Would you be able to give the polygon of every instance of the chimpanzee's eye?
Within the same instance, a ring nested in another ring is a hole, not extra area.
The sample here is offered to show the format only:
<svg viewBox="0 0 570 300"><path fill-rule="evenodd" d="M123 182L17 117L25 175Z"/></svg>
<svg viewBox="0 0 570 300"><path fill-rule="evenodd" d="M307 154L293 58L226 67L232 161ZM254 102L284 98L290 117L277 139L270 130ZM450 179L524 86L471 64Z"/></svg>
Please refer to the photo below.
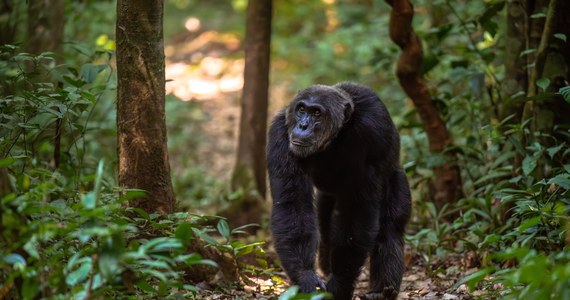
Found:
<svg viewBox="0 0 570 300"><path fill-rule="evenodd" d="M299 113L305 113L305 107L304 106L300 106L298 110Z"/></svg>
<svg viewBox="0 0 570 300"><path fill-rule="evenodd" d="M321 111L319 109L315 109L313 112L313 114L315 117L319 117L321 115Z"/></svg>

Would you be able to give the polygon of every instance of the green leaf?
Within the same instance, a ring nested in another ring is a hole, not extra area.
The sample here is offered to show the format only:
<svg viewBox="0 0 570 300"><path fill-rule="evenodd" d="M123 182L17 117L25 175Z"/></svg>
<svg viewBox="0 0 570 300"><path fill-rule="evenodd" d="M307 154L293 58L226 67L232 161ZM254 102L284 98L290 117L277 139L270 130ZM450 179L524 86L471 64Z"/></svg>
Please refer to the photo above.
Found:
<svg viewBox="0 0 570 300"><path fill-rule="evenodd" d="M473 273L457 282L452 288L452 289L456 289L463 284L467 284L470 290L474 290L475 286L487 275L492 273L495 269L494 267L486 267L488 268L481 269Z"/></svg>
<svg viewBox="0 0 570 300"><path fill-rule="evenodd" d="M524 175L527 176L531 173L533 172L537 165L537 159L533 156L526 156L523 161L522 163L522 167Z"/></svg>
<svg viewBox="0 0 570 300"><path fill-rule="evenodd" d="M175 237L181 241L183 243L187 245L189 241L193 238L192 225L188 222L183 222L178 225L178 226L175 232Z"/></svg>
<svg viewBox="0 0 570 300"><path fill-rule="evenodd" d="M299 289L299 287L297 286L291 286L291 287L287 289L287 291L282 294L278 299L279 300L289 300L293 298L297 293Z"/></svg>
<svg viewBox="0 0 570 300"><path fill-rule="evenodd" d="M547 152L551 159L552 158L563 148L566 146L566 143L564 142L560 144L560 145L548 148L547 151Z"/></svg>
<svg viewBox="0 0 570 300"><path fill-rule="evenodd" d="M97 75L102 71L107 68L107 65L103 64L95 65L88 63L84 65L81 68L80 72L81 76L85 82L89 83L93 82L96 78Z"/></svg>
<svg viewBox="0 0 570 300"><path fill-rule="evenodd" d="M566 190L570 190L570 175L568 174L560 174L552 178L548 181L548 184L555 184L565 189Z"/></svg>
<svg viewBox="0 0 570 300"><path fill-rule="evenodd" d="M531 15L531 18L534 19L542 18L546 18L546 14L543 12L538 12L540 13L535 13Z"/></svg>
<svg viewBox="0 0 570 300"><path fill-rule="evenodd" d="M197 235L203 240L208 243L212 245L220 245L220 243L214 238L210 236L206 233L196 228L192 228L193 232Z"/></svg>
<svg viewBox="0 0 570 300"><path fill-rule="evenodd" d="M222 219L217 223L217 229L221 236L227 240L231 239L230 238L230 231L229 226L226 220Z"/></svg>
<svg viewBox="0 0 570 300"><path fill-rule="evenodd" d="M249 224L243 225L239 227L235 228L231 230L231 234L236 234L238 233L243 234L247 234L247 232L243 230L250 227L260 227L260 225L259 224L251 223L253 224Z"/></svg>
<svg viewBox="0 0 570 300"><path fill-rule="evenodd" d="M518 227L518 231L522 233L526 231L528 229L539 224L541 220L541 216L536 216L532 218L525 221Z"/></svg>
<svg viewBox="0 0 570 300"><path fill-rule="evenodd" d="M536 85L542 89L544 92L548 88L550 84L550 80L547 78L540 78L536 83Z"/></svg>
<svg viewBox="0 0 570 300"><path fill-rule="evenodd" d="M94 209L96 205L96 198L93 192L89 192L86 194L82 195L81 200L83 206L88 209Z"/></svg>
<svg viewBox="0 0 570 300"><path fill-rule="evenodd" d="M144 280L139 280L135 285L142 290L148 293L157 293L157 289L156 291L149 283Z"/></svg>
<svg viewBox="0 0 570 300"><path fill-rule="evenodd" d="M195 265L199 264L204 265L208 265L216 268L219 267L217 263L211 260L207 259L203 259L201 255L198 253L190 253L192 254L184 255L180 255L175 258L176 263L177 262L183 262L187 265Z"/></svg>
<svg viewBox="0 0 570 300"><path fill-rule="evenodd" d="M19 159L27 157L25 156L13 156L15 157L10 157L2 159L0 159L0 168L6 167L11 165Z"/></svg>
<svg viewBox="0 0 570 300"><path fill-rule="evenodd" d="M114 239L109 238L105 243L99 257L98 262L99 269L103 277L110 278L119 272L119 261L121 254L121 248L122 248L120 243L114 243Z"/></svg>
<svg viewBox="0 0 570 300"><path fill-rule="evenodd" d="M567 38L565 34L561 33L556 33L553 35L556 39L557 38L565 42L567 41Z"/></svg>
<svg viewBox="0 0 570 300"><path fill-rule="evenodd" d="M535 49L527 49L523 51L522 50L519 56L520 57L526 56L526 55L534 53L537 50Z"/></svg>
<svg viewBox="0 0 570 300"><path fill-rule="evenodd" d="M23 284L21 288L22 296L23 299L35 299L37 294L38 294L40 287L39 283L36 277L27 277L29 278L25 278Z"/></svg>
<svg viewBox="0 0 570 300"><path fill-rule="evenodd" d="M12 265L15 269L19 270L23 269L26 265L26 261L24 257L19 254L15 253L11 253L2 257L2 261L5 263Z"/></svg>
<svg viewBox="0 0 570 300"><path fill-rule="evenodd" d="M82 265L76 270L67 275L66 280L67 285L72 286L76 285L76 284L80 283L87 278L92 267L92 263L90 262Z"/></svg>
<svg viewBox="0 0 570 300"><path fill-rule="evenodd" d="M484 237L486 238L480 243L479 242L478 248L480 248L480 250L483 246L493 244L499 241L500 241L500 236L496 234L490 234Z"/></svg>

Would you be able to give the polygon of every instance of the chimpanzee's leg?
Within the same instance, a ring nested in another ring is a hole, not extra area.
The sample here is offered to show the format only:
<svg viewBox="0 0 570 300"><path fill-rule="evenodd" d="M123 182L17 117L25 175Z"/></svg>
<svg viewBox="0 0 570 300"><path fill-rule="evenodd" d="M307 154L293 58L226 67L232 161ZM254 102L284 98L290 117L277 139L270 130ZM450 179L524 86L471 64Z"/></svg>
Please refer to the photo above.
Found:
<svg viewBox="0 0 570 300"><path fill-rule="evenodd" d="M407 181L403 171L397 171L391 176L387 188L387 196L381 204L380 211L380 231L378 235L377 243L371 254L370 267L370 291L367 295L367 299L396 299L399 291L404 270L403 250L404 244L404 229L410 214L411 208L411 197Z"/></svg>
<svg viewBox="0 0 570 300"><path fill-rule="evenodd" d="M351 198L339 199L337 203L338 215L334 217L335 226L333 235L331 235L331 275L327 283L327 291L332 293L335 300L348 300L352 299L354 288L354 284L368 255L374 246L378 232L379 222L378 199L372 196L364 195L351 195Z"/></svg>

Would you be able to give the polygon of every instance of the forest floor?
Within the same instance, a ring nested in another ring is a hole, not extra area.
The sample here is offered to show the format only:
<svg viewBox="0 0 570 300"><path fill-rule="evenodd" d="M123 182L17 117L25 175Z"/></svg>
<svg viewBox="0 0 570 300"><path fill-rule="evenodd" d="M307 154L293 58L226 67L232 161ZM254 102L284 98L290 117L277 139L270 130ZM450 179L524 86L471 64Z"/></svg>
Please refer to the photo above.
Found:
<svg viewBox="0 0 570 300"><path fill-rule="evenodd" d="M223 180L228 180L234 163L240 114L239 100L243 83L243 73L244 59L239 54L242 50L238 37L231 34L201 30L199 24L194 24L190 21L186 32L178 34L169 40L165 48L166 64L167 93L175 96L182 101L198 102L207 119L201 126L204 140L200 141L199 148L190 150L195 152L196 161L206 169L207 175ZM406 269L398 299L471 299L484 294L484 290L469 291L465 285L454 286L459 280L476 271L469 259L458 255L448 255L444 257L425 257L406 248ZM199 285L201 298L208 299L277 299L279 294L283 292L283 286L277 288L271 280L251 278L255 284L250 284L238 289L203 288ZM284 88L272 86L270 93L272 99L269 116L274 115L277 109L285 104L289 96ZM366 268L358 281L355 295L365 292L368 286ZM184 166L172 165L174 176Z"/></svg>

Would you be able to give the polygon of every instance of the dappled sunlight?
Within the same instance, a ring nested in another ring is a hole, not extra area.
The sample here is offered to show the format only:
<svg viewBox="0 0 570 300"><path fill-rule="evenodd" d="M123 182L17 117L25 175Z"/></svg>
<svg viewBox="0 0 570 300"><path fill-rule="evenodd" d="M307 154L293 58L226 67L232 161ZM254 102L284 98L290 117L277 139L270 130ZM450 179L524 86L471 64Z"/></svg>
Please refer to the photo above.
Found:
<svg viewBox="0 0 570 300"><path fill-rule="evenodd" d="M166 94L172 94L183 101L196 100L210 100L219 97L223 93L232 93L241 91L243 84L243 60L239 60L235 61L213 57L206 57L196 66L179 62L166 65L166 77L169 81L166 85Z"/></svg>
<svg viewBox="0 0 570 300"><path fill-rule="evenodd" d="M198 18L194 17L189 17L185 22L184 27L185 25L186 30L187 30L190 32L195 32L199 30L201 26L201 22Z"/></svg>
<svg viewBox="0 0 570 300"><path fill-rule="evenodd" d="M239 119L239 100L243 86L244 61L239 38L235 34L212 31L201 31L200 20L190 16L184 23L185 31L168 40L165 47L166 63L166 93L174 96L181 101L197 101L201 103L200 107L207 120L201 125L200 129L205 139L201 142L199 147L192 150L199 163L209 175L222 179L228 176L233 167L237 142L237 131ZM173 164L174 174L185 172L181 164Z"/></svg>
<svg viewBox="0 0 570 300"><path fill-rule="evenodd" d="M243 86L243 78L244 60L240 58L229 58L225 53L238 51L239 47L239 41L235 35L211 31L207 31L196 35L181 36L165 48L166 60L166 77L168 81L166 85L166 93L171 94L184 101L221 99L222 94L240 92ZM185 26L188 31L192 32L199 29L201 20L191 17L186 21Z"/></svg>

